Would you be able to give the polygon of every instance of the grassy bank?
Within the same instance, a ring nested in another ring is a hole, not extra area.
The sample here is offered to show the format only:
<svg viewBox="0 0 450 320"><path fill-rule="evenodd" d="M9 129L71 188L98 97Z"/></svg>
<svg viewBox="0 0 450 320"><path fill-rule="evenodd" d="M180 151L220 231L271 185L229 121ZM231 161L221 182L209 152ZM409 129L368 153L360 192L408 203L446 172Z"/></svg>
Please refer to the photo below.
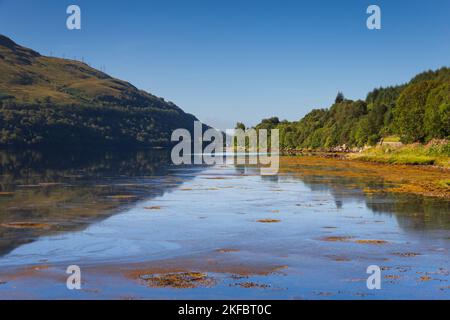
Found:
<svg viewBox="0 0 450 320"><path fill-rule="evenodd" d="M415 144L400 146L384 145L370 148L358 154L351 154L349 158L363 161L390 164L413 165L436 165L441 167L450 168L450 142L438 141L440 142L433 142L426 145Z"/></svg>

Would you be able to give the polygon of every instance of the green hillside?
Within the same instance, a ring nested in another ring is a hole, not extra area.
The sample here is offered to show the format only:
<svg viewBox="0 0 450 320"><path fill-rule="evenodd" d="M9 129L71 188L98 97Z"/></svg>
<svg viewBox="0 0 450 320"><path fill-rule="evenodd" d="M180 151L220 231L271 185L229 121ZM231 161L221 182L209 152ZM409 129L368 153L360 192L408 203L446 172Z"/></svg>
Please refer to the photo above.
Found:
<svg viewBox="0 0 450 320"><path fill-rule="evenodd" d="M426 143L434 139L450 139L450 68L442 68L436 71L430 71L417 75L409 83L398 86L376 89L369 93L365 100L354 101L345 99L342 93L338 95L334 104L328 109L317 109L312 111L300 120L295 122L281 121L276 117L264 120L255 128L280 128L280 146L285 149L320 148L330 148L345 145L349 147L361 147L365 145L374 145L380 141L398 137L402 142L407 143L417 142Z"/></svg>
<svg viewBox="0 0 450 320"><path fill-rule="evenodd" d="M186 113L174 104L138 89L127 82L113 78L106 74L90 67L86 64L78 61L42 56L36 52L18 45L8 38L0 34L0 145L38 145L71 144L168 146L172 130L179 128L192 128L195 117Z"/></svg>

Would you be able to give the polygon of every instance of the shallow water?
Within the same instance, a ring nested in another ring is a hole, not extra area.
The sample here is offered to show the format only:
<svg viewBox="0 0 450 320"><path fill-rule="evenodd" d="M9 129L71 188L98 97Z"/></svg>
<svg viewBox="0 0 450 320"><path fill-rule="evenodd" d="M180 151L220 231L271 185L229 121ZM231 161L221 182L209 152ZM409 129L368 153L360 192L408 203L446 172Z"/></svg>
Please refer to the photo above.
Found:
<svg viewBox="0 0 450 320"><path fill-rule="evenodd" d="M271 177L260 176L257 168L229 164L210 167L173 167L164 152L151 151L78 153L14 152L2 151L0 155L1 166L0 227L0 299L32 298L139 299L143 298L164 299L200 298L207 299L239 298L252 299L450 299L450 206L448 201L418 196L384 193L366 194L364 188L383 189L389 185L382 181L330 175L334 167L319 168L322 174L304 175L287 172ZM200 282L189 288L155 284L144 280L158 275L182 273L199 272L210 280L206 286ZM66 267L77 264L82 270L82 290L69 291L66 287ZM382 268L382 290L369 290L366 285L367 269L371 264Z"/></svg>

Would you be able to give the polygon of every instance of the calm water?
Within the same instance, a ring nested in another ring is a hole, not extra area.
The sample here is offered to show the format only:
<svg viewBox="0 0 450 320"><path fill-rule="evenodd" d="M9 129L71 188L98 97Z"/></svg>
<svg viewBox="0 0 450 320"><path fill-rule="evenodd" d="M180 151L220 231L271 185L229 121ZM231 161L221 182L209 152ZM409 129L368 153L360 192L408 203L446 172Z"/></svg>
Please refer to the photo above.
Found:
<svg viewBox="0 0 450 320"><path fill-rule="evenodd" d="M52 153L40 151L15 152L0 151L0 299L26 298L125 299L131 298L178 299L186 298L313 299L375 299L386 298L409 299L450 299L450 205L447 201L408 195L381 194L365 195L364 188L384 188L383 181L343 178L326 174L335 168L322 168L322 175L300 176L287 173L272 177L262 177L256 168L228 164L214 167L173 167L165 152L148 151L112 152L64 152ZM151 285L143 279L147 276L178 272L202 272L211 282L191 288L177 288ZM70 265L78 265L82 270L83 287L80 291L67 291L65 269ZM371 264L382 267L382 290L367 290L366 270ZM382 240L386 243L362 243L357 240ZM269 219L272 223L259 222Z"/></svg>

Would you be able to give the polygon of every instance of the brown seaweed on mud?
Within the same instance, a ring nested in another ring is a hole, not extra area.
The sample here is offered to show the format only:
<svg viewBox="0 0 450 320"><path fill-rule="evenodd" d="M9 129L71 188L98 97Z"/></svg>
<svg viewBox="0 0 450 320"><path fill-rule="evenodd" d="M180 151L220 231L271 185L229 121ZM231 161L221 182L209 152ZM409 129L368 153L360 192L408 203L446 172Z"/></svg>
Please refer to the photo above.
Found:
<svg viewBox="0 0 450 320"><path fill-rule="evenodd" d="M320 240L328 242L353 242L358 244L362 244L379 245L386 244L389 242L384 240L364 239L354 239L354 237L348 236L328 236L326 237L320 239Z"/></svg>
<svg viewBox="0 0 450 320"><path fill-rule="evenodd" d="M204 273L196 272L182 272L180 273L152 274L148 275L141 275L140 278L147 286L155 288L163 288L188 289L200 287L212 287L216 284L216 280Z"/></svg>
<svg viewBox="0 0 450 320"><path fill-rule="evenodd" d="M346 236L329 236L321 239L322 241L331 242L342 242L349 241L353 238L352 237Z"/></svg>
<svg viewBox="0 0 450 320"><path fill-rule="evenodd" d="M103 272L122 273L126 278L137 281L151 287L185 288L202 287L208 287L216 285L220 280L222 275L226 275L234 279L240 279L252 276L267 276L288 268L283 265L279 265L266 261L249 261L240 255L223 255L230 250L221 249L200 255L139 263L123 266L115 265L108 267L102 267ZM230 252L240 252L234 249Z"/></svg>
<svg viewBox="0 0 450 320"><path fill-rule="evenodd" d="M450 199L450 187L441 183L444 180L450 180L450 170L440 168L428 167L415 167L403 165L392 165L368 163L344 159L334 159L315 156L304 156L300 157L282 157L280 162L281 164L280 172L304 176L320 176L348 178L360 180L364 186L363 180L371 180L374 182L384 182L386 187L382 189L376 188L372 188L370 184L363 188L369 195L374 193L381 192L409 193L427 196Z"/></svg>
<svg viewBox="0 0 450 320"><path fill-rule="evenodd" d="M396 252L392 254L394 255L407 258L415 257L421 255L420 253L410 252Z"/></svg>
<svg viewBox="0 0 450 320"><path fill-rule="evenodd" d="M387 244L388 242L389 241L381 240L369 240L363 239L361 240L357 240L354 242L361 244L375 244L373 245Z"/></svg>
<svg viewBox="0 0 450 320"><path fill-rule="evenodd" d="M335 255L328 255L325 257L329 258L334 261L339 262L347 262L351 261L351 259L347 257L343 256Z"/></svg>
<svg viewBox="0 0 450 320"><path fill-rule="evenodd" d="M83 272L87 278L92 277L118 277L151 288L188 289L203 287L210 288L215 286L225 279L233 279L237 285L243 288L257 288L264 289L269 287L269 285L249 281L240 282L253 276L266 276L279 273L288 267L263 260L250 260L238 255L225 255L220 251L216 250L200 255L135 263L112 263L88 265L83 267ZM28 266L18 269L4 270L0 271L0 280L6 282L19 280L27 278L40 279L51 279L65 284L66 279L65 266L57 265L53 266L42 264L43 265Z"/></svg>
<svg viewBox="0 0 450 320"><path fill-rule="evenodd" d="M144 207L145 210L160 210L163 208L160 206L147 206L149 207Z"/></svg>
<svg viewBox="0 0 450 320"><path fill-rule="evenodd" d="M53 226L50 224L43 223L29 222L10 222L8 223L4 223L0 224L0 226L5 228L20 229L49 229Z"/></svg>
<svg viewBox="0 0 450 320"><path fill-rule="evenodd" d="M257 222L262 223L268 224L269 223L277 223L281 222L281 220L275 219L259 219L261 220L257 220Z"/></svg>
<svg viewBox="0 0 450 320"><path fill-rule="evenodd" d="M247 289L255 288L260 289L266 289L271 287L271 286L267 284L263 284L252 282L240 282L229 285L231 286L236 286Z"/></svg>

